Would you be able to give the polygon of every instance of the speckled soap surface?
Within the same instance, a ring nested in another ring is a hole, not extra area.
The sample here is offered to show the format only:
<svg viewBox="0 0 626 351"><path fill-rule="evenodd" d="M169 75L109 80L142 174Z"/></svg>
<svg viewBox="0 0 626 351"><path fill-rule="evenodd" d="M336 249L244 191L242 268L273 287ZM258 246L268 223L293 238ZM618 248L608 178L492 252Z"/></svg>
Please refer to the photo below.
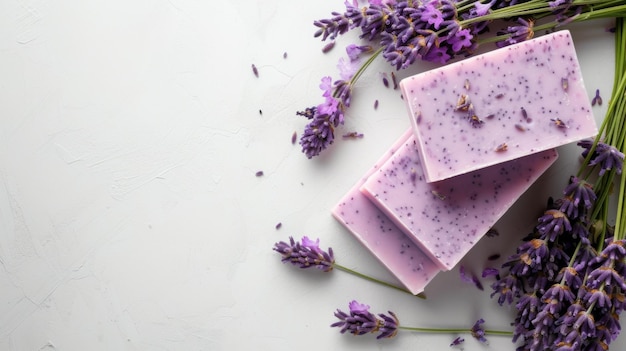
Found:
<svg viewBox="0 0 626 351"><path fill-rule="evenodd" d="M552 149L434 183L426 182L418 153L418 144L412 135L374 174L370 176L361 188L362 193L368 197L400 228L443 270L452 269L461 259L531 185L556 161L557 153Z"/></svg>
<svg viewBox="0 0 626 351"><path fill-rule="evenodd" d="M430 182L440 180L596 135L597 129L570 33L564 30L496 50L404 79L400 84L421 153L426 180Z"/></svg>
<svg viewBox="0 0 626 351"><path fill-rule="evenodd" d="M406 288L414 294L422 292L427 284L433 279L440 270L420 248L410 239L379 209L363 194L358 190L370 175L375 173L382 164L411 136L412 132L408 130L403 136L399 138L372 168L347 193L332 210L333 216L343 225L388 269L398 278Z"/></svg>

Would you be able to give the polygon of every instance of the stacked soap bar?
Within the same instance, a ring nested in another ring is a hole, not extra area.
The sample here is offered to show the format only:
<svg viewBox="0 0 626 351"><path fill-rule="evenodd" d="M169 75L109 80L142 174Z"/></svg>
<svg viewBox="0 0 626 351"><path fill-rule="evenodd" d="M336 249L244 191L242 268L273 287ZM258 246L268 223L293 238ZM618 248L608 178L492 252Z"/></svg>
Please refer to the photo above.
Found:
<svg viewBox="0 0 626 351"><path fill-rule="evenodd" d="M413 135L361 186L361 191L419 246L441 270L451 270L461 259L496 222L557 158L557 153L552 149L434 183L426 182L420 160L418 146Z"/></svg>
<svg viewBox="0 0 626 351"><path fill-rule="evenodd" d="M400 85L411 116L411 121L416 137L426 180L432 182L448 178L596 135L597 130L570 33L566 31L560 31L503 48L404 79Z"/></svg>
<svg viewBox="0 0 626 351"><path fill-rule="evenodd" d="M408 290L415 294L422 292L424 288L440 270L424 252L378 208L364 195L360 192L360 188L367 179L379 169L412 135L410 128L394 144L390 149L339 202L332 211L333 216L338 220L398 278Z"/></svg>
<svg viewBox="0 0 626 351"><path fill-rule="evenodd" d="M414 293L420 292L439 271L452 269L487 231L557 158L554 147L596 135L597 130L569 32L561 31L529 41L503 48L403 80L401 86L410 114L412 127L373 168L349 192L333 210L333 214L345 226Z"/></svg>

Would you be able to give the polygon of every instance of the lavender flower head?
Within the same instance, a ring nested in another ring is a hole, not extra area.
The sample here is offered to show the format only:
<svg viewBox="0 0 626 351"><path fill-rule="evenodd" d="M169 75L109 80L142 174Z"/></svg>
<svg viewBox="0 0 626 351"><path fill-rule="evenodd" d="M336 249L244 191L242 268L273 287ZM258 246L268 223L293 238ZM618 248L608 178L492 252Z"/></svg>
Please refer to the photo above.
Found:
<svg viewBox="0 0 626 351"><path fill-rule="evenodd" d="M485 331L481 325L485 322L484 319L480 318L481 319L477 320L471 329L471 335L478 340L485 343L487 340L485 337Z"/></svg>
<svg viewBox="0 0 626 351"><path fill-rule="evenodd" d="M496 43L498 47L502 47L518 43L533 38L534 34L533 28L534 24L534 20L526 20L521 17L517 19L518 26L510 26L504 31L500 31L496 34L501 35L507 35L509 36L506 40L500 41Z"/></svg>
<svg viewBox="0 0 626 351"><path fill-rule="evenodd" d="M394 337L397 334L399 321L394 313L389 311L389 315L381 314L375 315L369 311L370 306L358 302L354 299L349 305L349 313L344 312L339 309L333 314L340 320L330 325L333 327L339 327L342 334L348 332L354 335L362 335L370 333L379 333L377 339Z"/></svg>
<svg viewBox="0 0 626 351"><path fill-rule="evenodd" d="M319 244L319 239L315 240L312 240L305 235L300 242L296 242L291 236L289 243L282 241L275 244L273 249L282 255L282 262L286 263L290 263L303 269L314 267L329 273L333 268L335 262L332 248L329 248L327 252L320 249Z"/></svg>
<svg viewBox="0 0 626 351"><path fill-rule="evenodd" d="M600 167L599 175L602 176L607 171L611 171L614 167L617 174L621 174L623 167L625 155L613 146L606 144L602 142L598 142L595 147L593 154L590 161L589 166L599 165ZM582 155L585 159L588 156L594 144L593 140L588 139L578 142L578 145L584 148Z"/></svg>
<svg viewBox="0 0 626 351"><path fill-rule="evenodd" d="M572 229L571 224L566 214L558 210L554 209L546 210L543 216L539 218L539 223L537 227L538 232L545 238L550 241L554 241L565 231L571 231Z"/></svg>

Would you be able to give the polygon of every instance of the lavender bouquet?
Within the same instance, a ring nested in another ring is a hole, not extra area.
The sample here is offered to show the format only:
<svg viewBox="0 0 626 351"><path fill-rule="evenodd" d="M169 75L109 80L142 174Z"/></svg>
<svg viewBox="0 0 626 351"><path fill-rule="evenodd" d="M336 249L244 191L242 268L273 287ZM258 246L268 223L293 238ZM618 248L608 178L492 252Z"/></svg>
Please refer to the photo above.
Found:
<svg viewBox="0 0 626 351"><path fill-rule="evenodd" d="M615 29L616 53L616 69L613 91L607 113L597 138L580 142L584 161L578 173L570 178L561 198L549 201L548 207L533 231L518 248L516 253L504 265L506 274L493 285L493 296L497 296L499 304L513 304L517 311L513 341L523 340L518 350L607 350L611 342L618 337L620 330L619 314L626 308L626 215L625 195L626 175L623 171L626 133L624 126L626 114L626 31L623 18L618 18ZM613 205L611 193L616 193L616 224L609 223L608 219Z"/></svg>

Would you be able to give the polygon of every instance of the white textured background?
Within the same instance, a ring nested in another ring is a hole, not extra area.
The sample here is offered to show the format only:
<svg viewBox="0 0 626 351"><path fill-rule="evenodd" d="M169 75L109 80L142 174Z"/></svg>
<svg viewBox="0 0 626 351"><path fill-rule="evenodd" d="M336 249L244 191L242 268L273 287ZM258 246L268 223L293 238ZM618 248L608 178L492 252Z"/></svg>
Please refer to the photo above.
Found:
<svg viewBox="0 0 626 351"><path fill-rule="evenodd" d="M489 291L482 292L460 281L457 270L438 276L425 292L431 297L425 302L337 272L300 271L280 263L279 256L271 250L274 242L293 236L321 237L323 247L333 246L339 263L393 282L394 278L330 216L330 208L409 125L399 92L382 87L379 72L392 72L387 63L379 62L361 79L343 132L358 130L366 135L362 140L338 140L329 154L309 161L290 140L294 131L301 132L306 120L293 113L321 101L318 85L322 75L337 75L335 64L354 35L340 40L334 50L324 56L319 40L313 38L313 20L328 17L331 11L343 9L343 0L250 0L221 2L194 0L81 1L5 0L0 2L0 350L439 350L445 350L455 335L440 336L404 333L392 340L345 336L328 327L334 320L333 311L354 299L370 304L374 312L396 311L404 325L467 327L483 316L487 327L507 329L511 312L489 298ZM498 224L502 236L482 241L462 263L479 273L490 253L508 254L531 226L547 196L558 194L569 175L577 166L577 158L564 146L561 159ZM574 35L590 96L599 87L607 102L612 81L613 44L607 21L575 27ZM466 334L465 350L515 350L507 338L490 338L490 345L481 345ZM434 66L417 65L399 74L400 78ZM624 349L626 342L622 336L613 349ZM250 67L255 63L261 76L255 79ZM605 107L593 109L600 121ZM380 99L380 108L373 110L373 100Z"/></svg>

